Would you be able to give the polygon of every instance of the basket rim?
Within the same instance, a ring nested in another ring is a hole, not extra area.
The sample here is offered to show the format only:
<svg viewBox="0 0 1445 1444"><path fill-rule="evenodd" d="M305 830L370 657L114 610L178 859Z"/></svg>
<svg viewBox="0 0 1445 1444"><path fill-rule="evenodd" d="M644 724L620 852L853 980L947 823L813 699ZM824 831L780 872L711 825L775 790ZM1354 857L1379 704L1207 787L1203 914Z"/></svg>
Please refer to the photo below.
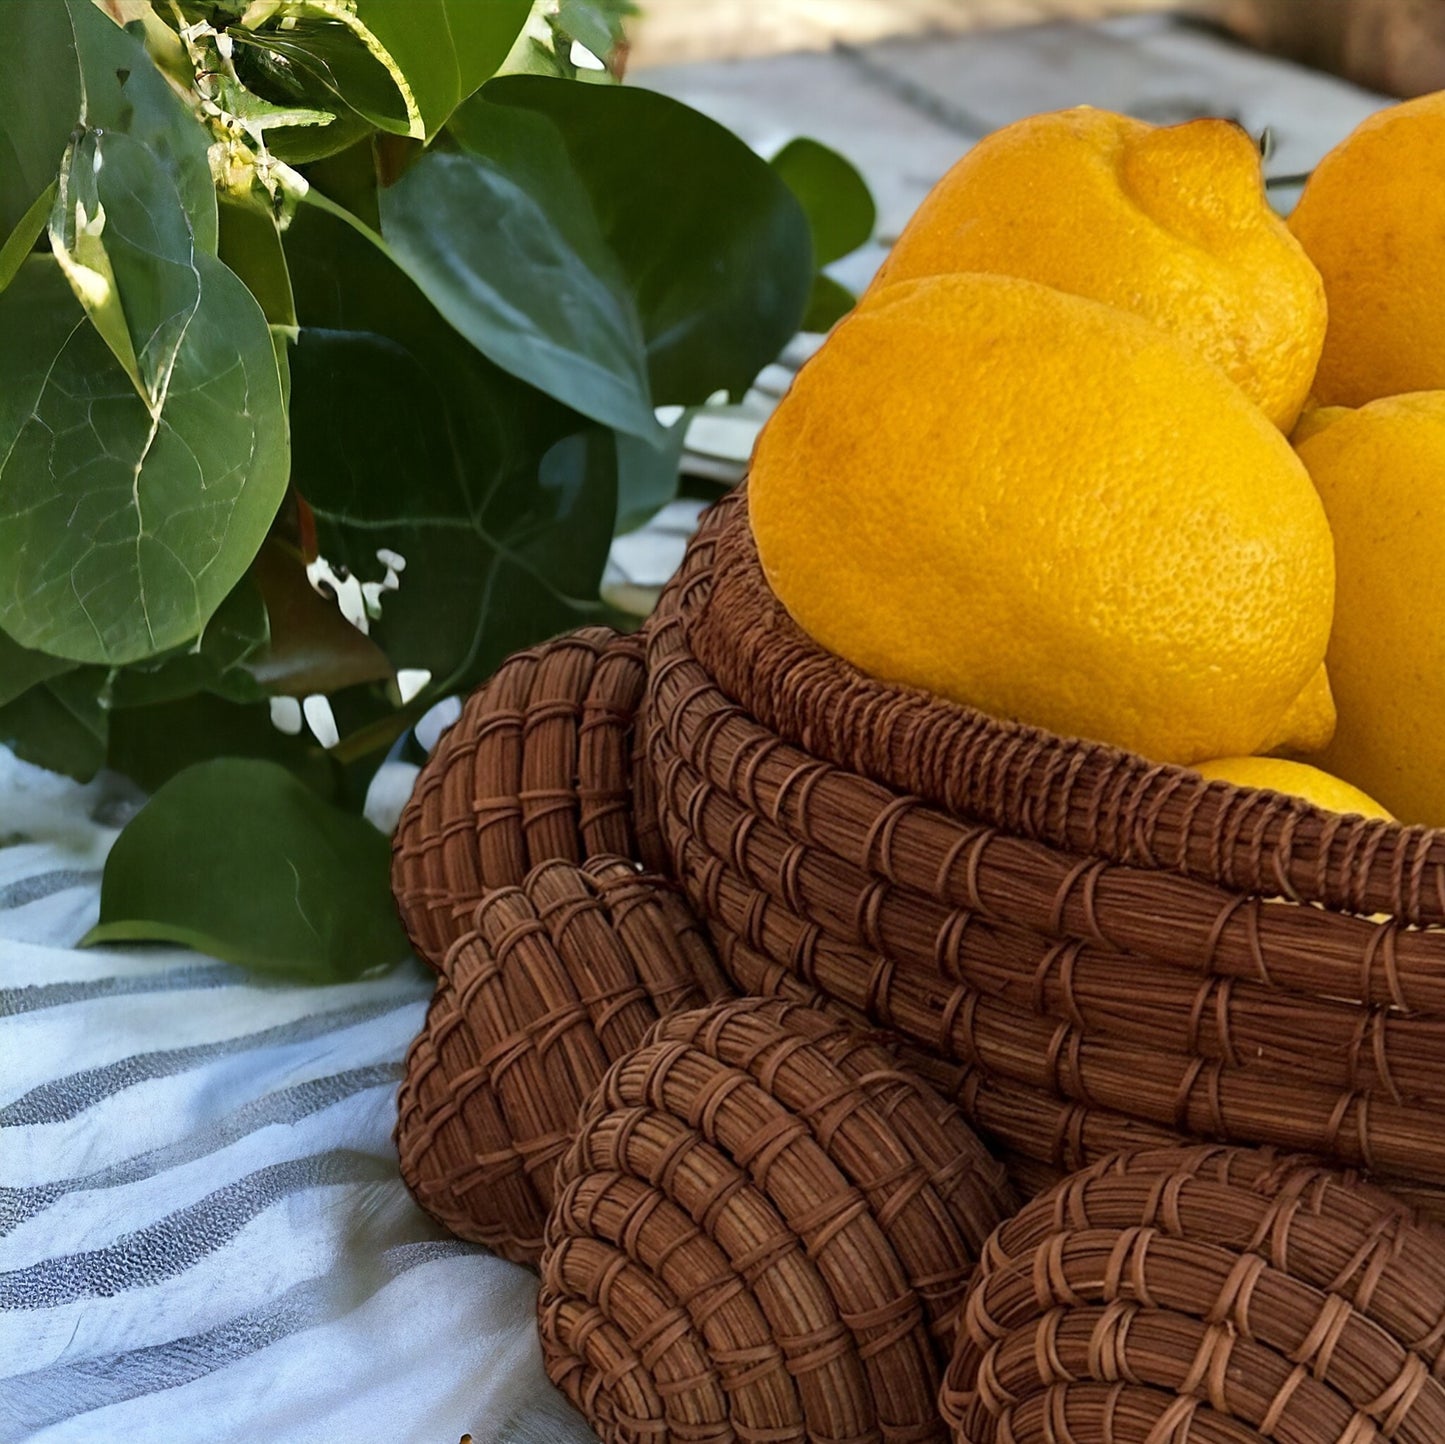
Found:
<svg viewBox="0 0 1445 1444"><path fill-rule="evenodd" d="M689 647L720 688L769 730L813 755L943 811L1076 853L1148 870L1169 871L1235 891L1321 905L1335 912L1388 916L1415 927L1445 924L1445 829L1334 813L1289 794L1207 778L1185 766L1159 763L1110 744L1055 733L866 674L806 636L767 585L751 529L745 482L709 510L658 610L678 620Z"/></svg>

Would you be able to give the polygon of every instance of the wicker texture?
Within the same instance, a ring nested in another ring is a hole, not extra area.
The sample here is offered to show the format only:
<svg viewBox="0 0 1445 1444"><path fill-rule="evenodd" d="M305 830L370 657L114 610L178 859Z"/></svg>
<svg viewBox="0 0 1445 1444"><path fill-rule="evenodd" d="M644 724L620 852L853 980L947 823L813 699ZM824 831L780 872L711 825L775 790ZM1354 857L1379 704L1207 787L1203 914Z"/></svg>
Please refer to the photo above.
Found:
<svg viewBox="0 0 1445 1444"><path fill-rule="evenodd" d="M942 1097L958 1106L963 1116L1003 1160L1018 1197L1028 1199L1091 1162L1123 1150L1187 1142L1184 1135L1125 1115L1059 1099L1042 1091L997 1078L976 1065L947 1059L876 1027L865 1014L808 985L786 967L767 958L721 926L712 928L723 969L743 995L781 999L814 1008L866 1032Z"/></svg>
<svg viewBox="0 0 1445 1444"><path fill-rule="evenodd" d="M1001 1171L949 1105L867 1038L812 1009L751 998L666 1018L639 1051L614 1066L588 1106L575 1143L559 1168L539 1302L539 1324L548 1371L606 1441L803 1441L896 1444L942 1437L935 1395L967 1282L984 1239L1014 1203Z"/></svg>
<svg viewBox="0 0 1445 1444"><path fill-rule="evenodd" d="M1067 1441L1137 1440L1145 1444L1268 1439L1302 1444L1439 1443L1445 1425L1445 1236L1417 1225L1391 1197L1305 1160L1255 1150L1197 1147L1139 1151L1100 1162L1028 1204L990 1239L970 1291L959 1341L942 1389L941 1406L959 1444L1063 1444Z"/></svg>
<svg viewBox="0 0 1445 1444"><path fill-rule="evenodd" d="M553 861L534 869L519 886L495 888L473 910L474 927L449 950L422 1030L411 1046L398 1102L397 1142L402 1174L420 1205L450 1230L519 1263L537 1263L557 1160L571 1141L582 1105L612 1062L635 1049L660 1016L730 994L687 906L672 887L625 859L600 857L581 865Z"/></svg>
<svg viewBox="0 0 1445 1444"><path fill-rule="evenodd" d="M471 912L491 889L519 885L534 866L556 860L580 863L592 856L656 857L634 828L633 720L643 694L644 654L642 639L595 626L511 657L465 704L460 718L443 736L419 779L394 835L392 883L399 910L417 954L437 968L456 939L471 929Z"/></svg>
<svg viewBox="0 0 1445 1444"><path fill-rule="evenodd" d="M937 1053L975 1065L1001 1089L1106 1119L1132 1120L1155 1134L1281 1145L1361 1166L1430 1195L1445 1185L1445 932L1405 925L1440 914L1439 834L1379 822L1349 821L1273 794L1219 784L1093 745L1052 737L869 680L804 639L766 590L740 496L715 509L649 629L645 756L668 860L746 991L761 985L737 966L737 943L819 993ZM1008 1150L1047 1164L1035 1134L995 1132ZM1395 907L1385 921L1329 909Z"/></svg>
<svg viewBox="0 0 1445 1444"><path fill-rule="evenodd" d="M818 647L796 626L766 584L746 517L746 491L740 489L713 510L706 538L709 606L690 607L689 641L717 684L774 733L819 757L953 814L1075 854L1187 876L1245 894L1309 900L1342 911L1387 913L1411 927L1445 923L1445 830L1339 815L1272 792L1204 779L1188 769L1155 763L1108 745L1060 736L871 678Z"/></svg>
<svg viewBox="0 0 1445 1444"><path fill-rule="evenodd" d="M422 1206L454 1231L544 1271L538 1318L549 1372L610 1443L919 1444L942 1436L936 1385L958 1334L942 1405L959 1444L1440 1444L1445 1431L1445 1244L1399 1201L1445 1219L1445 848L1441 833L1358 820L1018 726L865 678L800 635L762 581L741 494L713 510L643 639L589 629L512 658L471 701L424 771L398 832L392 879L410 936L441 976L398 1101L402 1171ZM1302 1149L1387 1182L1398 1198L1308 1160L1196 1141ZM1016 1195L1038 1197L987 1240ZM976 1138L998 1146L1008 1179Z"/></svg>

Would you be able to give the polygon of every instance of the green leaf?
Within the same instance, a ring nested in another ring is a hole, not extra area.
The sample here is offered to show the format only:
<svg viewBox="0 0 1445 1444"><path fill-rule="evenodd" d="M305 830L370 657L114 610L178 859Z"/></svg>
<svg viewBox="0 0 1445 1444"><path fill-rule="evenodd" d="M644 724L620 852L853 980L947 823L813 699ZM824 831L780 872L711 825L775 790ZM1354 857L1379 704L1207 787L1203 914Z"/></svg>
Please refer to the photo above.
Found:
<svg viewBox="0 0 1445 1444"><path fill-rule="evenodd" d="M432 138L459 104L493 75L509 51L531 8L528 0L366 0L359 0L358 15L394 58L411 87L425 123L427 140Z"/></svg>
<svg viewBox="0 0 1445 1444"><path fill-rule="evenodd" d="M30 208L17 224L0 250L0 292L8 286L46 228L46 223L52 208L58 184L53 180L40 194Z"/></svg>
<svg viewBox="0 0 1445 1444"><path fill-rule="evenodd" d="M0 632L0 707L4 707L36 685L72 668L74 664L64 659L23 647L4 632Z"/></svg>
<svg viewBox="0 0 1445 1444"><path fill-rule="evenodd" d="M379 233L380 223L376 156L371 137L365 139L307 166L306 178L312 188L311 197L314 203L317 191L372 231Z"/></svg>
<svg viewBox="0 0 1445 1444"><path fill-rule="evenodd" d="M75 39L67 7L52 0L13 0L0 6L0 235L10 236L55 176L80 111L81 87Z"/></svg>
<svg viewBox="0 0 1445 1444"><path fill-rule="evenodd" d="M195 637L248 566L283 495L288 473L287 433L275 356L262 312L243 284L215 257L196 252L199 301L178 343L164 396L152 413L74 300L58 267L44 256L31 258L0 300L0 625L22 644L78 661L118 665L157 654Z"/></svg>
<svg viewBox="0 0 1445 1444"><path fill-rule="evenodd" d="M386 597L373 633L399 667L426 669L445 692L467 687L520 647L590 619L611 532L615 498L611 434L594 428L558 441L540 457L524 441L515 495L505 495L505 474L489 476L485 451L476 466L449 451L465 422L436 393L418 359L379 335L303 330L295 359L295 403L298 420L297 473L315 508L323 553L358 575L378 572L375 550L383 545L407 560L399 591ZM397 507L398 466L407 468L407 507Z"/></svg>
<svg viewBox="0 0 1445 1444"><path fill-rule="evenodd" d="M263 761L221 758L189 768L162 787L119 835L108 858L102 883L99 921L81 944L168 940L268 974L311 983L336 983L392 966L409 951L388 890L389 842L376 828L320 800L284 769Z"/></svg>
<svg viewBox="0 0 1445 1444"><path fill-rule="evenodd" d="M248 672L272 694L300 697L318 693L326 694L365 682L393 680L395 669L376 643L345 619L334 602L322 597L309 583L301 557L272 537L263 545L250 571L264 600L270 629L267 645L248 661Z"/></svg>
<svg viewBox="0 0 1445 1444"><path fill-rule="evenodd" d="M554 29L569 40L577 41L599 60L608 65L616 49L625 42L624 19L638 12L638 7L629 0L560 0L555 16L550 16L549 20Z"/></svg>
<svg viewBox="0 0 1445 1444"><path fill-rule="evenodd" d="M132 707L116 707L110 714L107 765L137 782L146 791L153 792L184 769L220 755L270 761L287 769L320 798L332 799L335 788L335 767L330 757L308 733L287 736L273 725L268 703L241 704L210 692L196 692L191 695Z"/></svg>
<svg viewBox="0 0 1445 1444"><path fill-rule="evenodd" d="M81 108L70 124L107 134L126 133L167 172L183 204L198 249L214 254L217 243L217 203L208 154L208 133L156 68L141 41L106 18L91 0L62 0L73 23L81 81Z"/></svg>
<svg viewBox="0 0 1445 1444"><path fill-rule="evenodd" d="M499 109L524 110L548 118L560 136L576 178L586 190L601 233L622 266L642 323L653 404L699 405L720 387L739 395L795 332L804 313L812 277L812 244L802 207L772 169L722 126L670 97L629 86L580 86L534 76L511 75L491 82L458 112L452 131L469 150L485 143Z"/></svg>
<svg viewBox="0 0 1445 1444"><path fill-rule="evenodd" d="M227 32L235 44L234 54L238 77L252 90L271 102L312 107L319 105L344 114L353 112L375 127L395 134L420 136L421 120L402 85L398 69L370 49L353 26L333 20L300 20L293 29L250 31L234 27Z"/></svg>
<svg viewBox="0 0 1445 1444"><path fill-rule="evenodd" d="M324 129L334 125L338 118L334 111L295 105L278 105L259 97L226 74L217 78L216 103L254 138L266 140L266 132L313 128Z"/></svg>
<svg viewBox="0 0 1445 1444"><path fill-rule="evenodd" d="M499 74L523 74L599 83L610 83L620 78L621 62L625 60L624 18L638 10L631 0L537 0L520 35L499 69ZM607 67L602 70L579 67L572 57L572 41L577 40Z"/></svg>
<svg viewBox="0 0 1445 1444"><path fill-rule="evenodd" d="M798 199L807 216L811 228L816 266L820 268L854 251L871 239L876 222L876 206L865 181L853 165L837 152L811 138L799 137L789 142L772 159L771 166Z"/></svg>
<svg viewBox="0 0 1445 1444"><path fill-rule="evenodd" d="M819 272L814 278L807 311L801 324L801 329L812 332L825 333L855 306L856 296L825 273Z"/></svg>
<svg viewBox="0 0 1445 1444"><path fill-rule="evenodd" d="M216 238L214 189L209 168L207 135L156 68L141 41L112 22L91 0L9 0L0 6L0 235L9 236L56 174L76 126L128 134L153 153L172 178L185 203L199 246L214 252Z"/></svg>
<svg viewBox="0 0 1445 1444"><path fill-rule="evenodd" d="M871 238L876 221L876 208L866 183L854 167L840 154L810 138L796 138L774 155L771 166L795 194L807 215L812 233L815 263L818 268L801 325L804 330L825 333L853 307L857 299L847 289L822 271L823 267L859 248Z"/></svg>
<svg viewBox="0 0 1445 1444"><path fill-rule="evenodd" d="M312 123L268 126L265 135L266 146L272 156L294 166L306 165L327 158L361 142L368 143L377 132L375 126L354 111L337 103L333 105L329 124L324 125Z"/></svg>
<svg viewBox="0 0 1445 1444"><path fill-rule="evenodd" d="M446 319L488 359L580 412L616 429L651 438L658 434L649 393L643 338L624 271L600 232L587 191L573 171L556 130L542 117L473 100L464 108L466 153L428 153L381 195L382 232L397 260Z"/></svg>
<svg viewBox="0 0 1445 1444"><path fill-rule="evenodd" d="M232 274L209 254L217 245L217 206L200 129L135 42L88 5L73 10L82 80L81 124L63 162L51 224L52 249L93 326L77 326L42 263L35 260L0 301L0 313L32 324L28 336L0 339L0 378L33 406L29 415L0 403L0 516L14 519L0 539L0 617L20 641L81 661L123 663L163 653L195 636L245 568L284 486L286 461L279 375L264 317Z"/></svg>
<svg viewBox="0 0 1445 1444"><path fill-rule="evenodd" d="M242 703L263 701L266 693L244 664L266 644L269 635L268 616L259 591L248 574L232 591L210 619L197 644L150 661L129 666L116 672L111 688L110 705L114 709L148 706L174 701L205 691Z"/></svg>
<svg viewBox="0 0 1445 1444"><path fill-rule="evenodd" d="M190 227L178 194L167 171L149 150L125 134L86 130L67 151L50 228L52 248L88 315L150 408L163 404L180 346L200 301L200 279Z"/></svg>
<svg viewBox="0 0 1445 1444"><path fill-rule="evenodd" d="M323 109L303 103L274 103L254 93L238 80L225 73L215 76L214 102L257 143L257 150L262 143L273 156L297 165L345 148L361 135L370 136L376 128L355 112L335 101Z"/></svg>
<svg viewBox="0 0 1445 1444"><path fill-rule="evenodd" d="M666 430L664 445L657 447L621 433L616 434L618 477L618 504L615 531L621 534L644 524L677 494L680 463L687 431L695 412L689 409Z"/></svg>
<svg viewBox="0 0 1445 1444"><path fill-rule="evenodd" d="M295 484L315 509L321 552L363 579L380 575L377 548L393 549L407 560L398 591L386 593L371 634L398 668L424 668L432 674L431 694L463 688L487 675L509 652L592 619L616 506L613 438L551 398L491 365L459 336L381 252L338 219L304 206L285 238L303 331L294 355Z"/></svg>
<svg viewBox="0 0 1445 1444"><path fill-rule="evenodd" d="M268 323L273 326L294 327L296 323L294 301L280 233L273 216L258 205L223 198L220 204L219 257L244 283L258 302Z"/></svg>
<svg viewBox="0 0 1445 1444"><path fill-rule="evenodd" d="M202 129L155 69L142 45L81 0L66 0L74 24L81 79L80 119L61 167L50 227L51 247L96 328L152 412L161 406L180 344L198 304L200 283L193 252L216 249L217 209Z"/></svg>
<svg viewBox="0 0 1445 1444"><path fill-rule="evenodd" d="M546 20L535 7L526 27L499 69L499 74L515 74L538 75L572 80L580 71L570 58L570 40L548 25Z"/></svg>
<svg viewBox="0 0 1445 1444"><path fill-rule="evenodd" d="M9 747L24 761L88 782L105 762L107 739L107 713L99 697L106 676L100 668L85 668L52 676L0 708L0 743Z"/></svg>

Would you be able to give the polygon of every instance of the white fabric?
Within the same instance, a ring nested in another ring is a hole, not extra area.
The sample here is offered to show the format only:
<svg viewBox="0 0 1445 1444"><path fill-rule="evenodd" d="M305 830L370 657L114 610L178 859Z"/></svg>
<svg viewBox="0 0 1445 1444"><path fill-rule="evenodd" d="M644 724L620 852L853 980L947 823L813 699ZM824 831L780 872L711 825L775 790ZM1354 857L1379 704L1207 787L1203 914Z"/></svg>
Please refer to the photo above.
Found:
<svg viewBox="0 0 1445 1444"><path fill-rule="evenodd" d="M544 1379L534 1328L532 1275L445 1235L413 1205L397 1173L391 1130L404 1050L423 1020L431 980L415 962L380 980L318 989L262 984L235 968L178 948L74 949L96 917L103 856L137 800L114 778L82 787L25 766L0 748L0 1440L55 1444L111 1438L133 1444L378 1441L450 1444L468 1431L479 1444L585 1441L592 1435Z"/></svg>

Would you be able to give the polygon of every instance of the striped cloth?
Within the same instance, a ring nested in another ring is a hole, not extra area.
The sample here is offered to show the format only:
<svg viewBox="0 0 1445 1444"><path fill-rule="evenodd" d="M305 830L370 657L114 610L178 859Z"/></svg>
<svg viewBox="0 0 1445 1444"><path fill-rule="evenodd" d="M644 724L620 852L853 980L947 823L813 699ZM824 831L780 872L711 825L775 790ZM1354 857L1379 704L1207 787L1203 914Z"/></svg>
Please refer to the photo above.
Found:
<svg viewBox="0 0 1445 1444"><path fill-rule="evenodd" d="M413 1205L398 1176L390 1135L402 1056L423 1018L430 984L415 962L380 980L317 989L263 984L230 966L173 947L75 951L73 944L95 920L104 854L138 798L110 777L83 787L27 767L0 748L0 1440L252 1443L256 1440L452 1444L466 1431L480 1444L547 1444L592 1438L544 1378L533 1323L535 1283L530 1274L443 1234Z"/></svg>

